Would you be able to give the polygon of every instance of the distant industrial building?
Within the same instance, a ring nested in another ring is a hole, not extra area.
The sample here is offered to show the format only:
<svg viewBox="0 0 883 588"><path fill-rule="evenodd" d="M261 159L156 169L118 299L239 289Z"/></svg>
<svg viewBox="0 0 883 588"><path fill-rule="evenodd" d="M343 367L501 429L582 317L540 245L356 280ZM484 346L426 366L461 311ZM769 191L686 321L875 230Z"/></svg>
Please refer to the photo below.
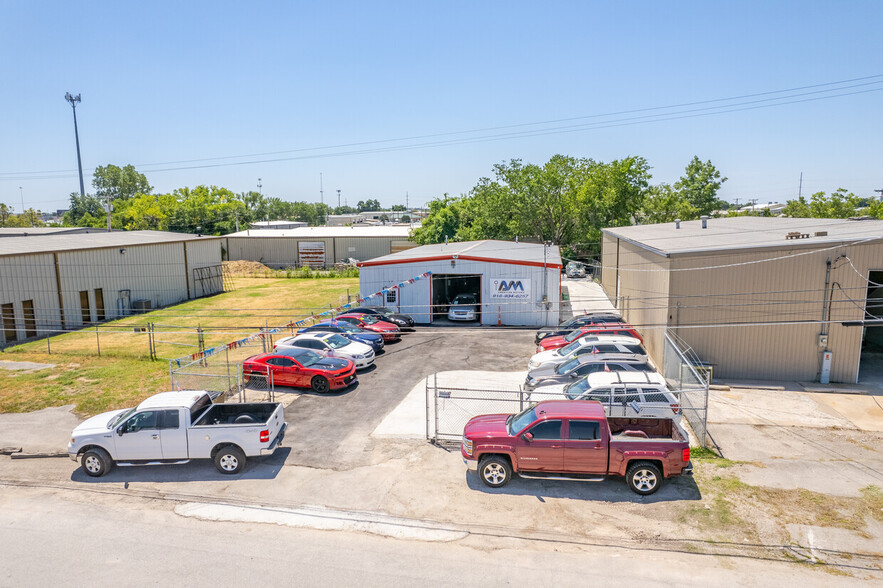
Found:
<svg viewBox="0 0 883 588"><path fill-rule="evenodd" d="M137 310L165 306L223 291L220 238L151 231L97 231L92 228L88 234L51 233L0 238L0 345L7 345L60 330L69 330L128 315Z"/></svg>
<svg viewBox="0 0 883 588"><path fill-rule="evenodd" d="M233 261L240 260L256 261L275 269L306 266L316 268L331 267L336 263L352 259L363 261L415 247L415 243L409 241L411 227L406 225L383 225L379 226L321 227L305 227L286 230L248 230L224 236L226 259Z"/></svg>
<svg viewBox="0 0 883 588"><path fill-rule="evenodd" d="M366 211L352 214L330 215L326 216L326 224L329 226L344 226L364 224L401 223L412 223L420 221L428 215L426 211L413 209L412 210L398 211L385 210L383 211Z"/></svg>
<svg viewBox="0 0 883 588"><path fill-rule="evenodd" d="M15 228L0 228L0 237L48 236L96 233L107 233L106 229L102 229L87 227L17 227Z"/></svg>
<svg viewBox="0 0 883 588"><path fill-rule="evenodd" d="M879 284L883 283L883 221L871 220L735 217L604 229L602 243L602 286L627 320L643 331L649 352L661 362L664 329L671 329L711 366L715 378L823 381L853 383L861 381L863 370L883 361L883 327L876 326L883 315Z"/></svg>
<svg viewBox="0 0 883 588"><path fill-rule="evenodd" d="M378 300L370 299L369 304L382 305L412 316L417 323L446 322L450 303L459 294L472 294L478 302L478 320L485 325L503 325L536 326L557 324L559 316L560 285L562 264L558 247L505 241L485 240L427 245L360 263L360 291L364 294L390 289ZM430 271L430 276L398 288L390 288Z"/></svg>
<svg viewBox="0 0 883 588"><path fill-rule="evenodd" d="M308 226L308 222L283 220L276 220L272 221L259 221L251 223L251 229L278 229L280 230L304 227Z"/></svg>

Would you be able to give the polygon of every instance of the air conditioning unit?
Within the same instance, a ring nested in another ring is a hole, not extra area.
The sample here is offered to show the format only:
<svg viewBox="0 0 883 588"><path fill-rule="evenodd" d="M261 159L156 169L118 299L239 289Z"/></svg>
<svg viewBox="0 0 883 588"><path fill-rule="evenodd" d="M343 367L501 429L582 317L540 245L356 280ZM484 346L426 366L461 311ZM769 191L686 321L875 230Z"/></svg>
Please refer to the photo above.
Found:
<svg viewBox="0 0 883 588"><path fill-rule="evenodd" d="M132 310L136 313L141 313L146 312L152 310L152 301L148 299L140 299L134 300L131 304Z"/></svg>

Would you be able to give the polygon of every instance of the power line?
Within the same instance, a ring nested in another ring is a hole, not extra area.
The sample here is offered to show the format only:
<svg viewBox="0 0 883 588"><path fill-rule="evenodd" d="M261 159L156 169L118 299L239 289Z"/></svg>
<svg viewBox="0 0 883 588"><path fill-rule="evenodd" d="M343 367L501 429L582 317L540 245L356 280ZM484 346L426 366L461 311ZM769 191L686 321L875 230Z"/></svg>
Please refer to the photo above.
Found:
<svg viewBox="0 0 883 588"><path fill-rule="evenodd" d="M607 128L621 124L611 124L631 121L635 124L687 118L692 116L672 116L684 114L699 116L749 110L754 108L732 108L738 106L779 101L774 104L766 104L763 108L815 100L841 97L882 90L878 88L863 91L828 95L806 100L790 100L797 97L835 92L883 83L883 73L865 77L744 95L607 113L475 129L360 142L241 155L184 160L137 165L142 168L189 163L197 163L329 150L479 133L617 116L725 102L743 101L738 103L671 113L648 115L617 120L503 134L383 148L250 161L209 164L144 170L150 173L238 165L244 165L301 159L331 157L470 143L511 138L521 138L561 132ZM27 172L0 172L0 179L60 179L59 174L68 174L72 170L54 170ZM775 94L791 94L786 96L748 101L743 100ZM808 90L823 87L831 88L793 94L801 90ZM702 114L695 114L710 110L720 111Z"/></svg>

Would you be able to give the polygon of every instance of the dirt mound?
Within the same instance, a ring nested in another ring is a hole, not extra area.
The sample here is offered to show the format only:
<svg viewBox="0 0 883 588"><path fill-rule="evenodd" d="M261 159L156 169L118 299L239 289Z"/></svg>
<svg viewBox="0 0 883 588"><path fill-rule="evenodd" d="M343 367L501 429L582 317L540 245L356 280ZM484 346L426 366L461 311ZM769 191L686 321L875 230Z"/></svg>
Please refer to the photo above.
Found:
<svg viewBox="0 0 883 588"><path fill-rule="evenodd" d="M234 276L239 275L246 276L263 275L273 273L274 270L256 261L236 260L238 261L224 261L223 266L225 271Z"/></svg>

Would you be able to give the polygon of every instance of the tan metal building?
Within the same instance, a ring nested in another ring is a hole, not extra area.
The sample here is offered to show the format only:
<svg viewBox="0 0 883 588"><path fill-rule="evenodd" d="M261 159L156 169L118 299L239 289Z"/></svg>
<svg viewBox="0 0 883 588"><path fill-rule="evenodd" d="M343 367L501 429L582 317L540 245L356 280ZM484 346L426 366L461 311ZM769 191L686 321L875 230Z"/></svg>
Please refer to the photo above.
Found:
<svg viewBox="0 0 883 588"><path fill-rule="evenodd" d="M257 230L243 231L224 236L227 259L231 261L241 260L256 261L275 269L307 266L319 268L328 267L351 258L364 261L416 247L416 243L409 241L411 227L406 225L388 225L384 226L316 227L305 227L286 230Z"/></svg>
<svg viewBox="0 0 883 588"><path fill-rule="evenodd" d="M861 359L880 362L877 351L883 350L879 327L868 326L864 321L883 314L867 300L875 296L868 282L883 283L883 221L869 220L738 217L709 219L704 229L702 220L604 229L602 241L602 286L627 320L642 329L649 352L660 362L664 329L671 328L714 370L714 378L818 381L828 367L831 382L855 383L862 380Z"/></svg>
<svg viewBox="0 0 883 588"><path fill-rule="evenodd" d="M68 330L124 316L139 308L160 307L223 291L220 238L152 231L104 232L85 234L46 234L39 236L6 237L0 240L0 346L61 330Z"/></svg>

